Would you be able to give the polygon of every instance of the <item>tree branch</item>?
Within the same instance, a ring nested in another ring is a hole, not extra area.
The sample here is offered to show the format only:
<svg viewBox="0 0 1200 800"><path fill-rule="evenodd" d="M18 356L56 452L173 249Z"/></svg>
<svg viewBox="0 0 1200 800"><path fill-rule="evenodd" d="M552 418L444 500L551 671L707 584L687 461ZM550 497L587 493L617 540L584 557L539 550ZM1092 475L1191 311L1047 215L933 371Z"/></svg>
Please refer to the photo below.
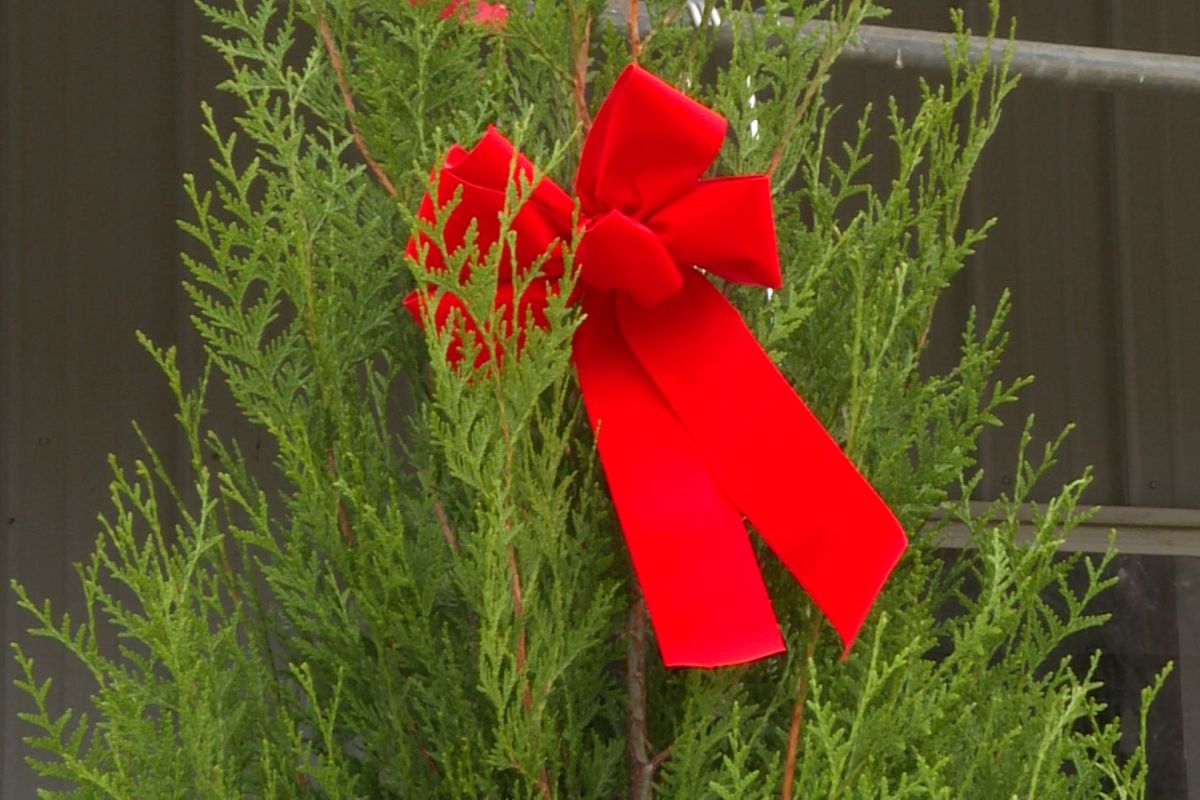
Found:
<svg viewBox="0 0 1200 800"><path fill-rule="evenodd" d="M803 670L799 680L796 699L793 706L781 792L781 800L793 800L794 788L794 776L809 682L809 667L819 636L821 622L819 617L813 614L810 618Z"/></svg>
<svg viewBox="0 0 1200 800"><path fill-rule="evenodd" d="M647 699L645 678L647 617L644 600L639 591L627 614L626 631L628 641L626 664L627 669L626 684L629 705L627 720L627 751L629 759L629 788L631 800L650 800L655 771L670 755L669 747L655 754L647 735Z"/></svg>
<svg viewBox="0 0 1200 800"><path fill-rule="evenodd" d="M659 25L650 29L645 38L640 41L640 50L644 52L656 34L659 30L672 24L682 11L684 7L681 3L679 6L671 9L665 13Z"/></svg>
<svg viewBox="0 0 1200 800"><path fill-rule="evenodd" d="M521 583L514 546L510 543L507 548L508 560L511 572L511 589L514 606L514 612L519 628L515 660L522 687L521 704L526 713L531 713L533 708L532 694L524 673L526 660L526 634L523 622L524 612ZM549 780L547 768L543 762L539 769L539 787L544 800L552 800L553 793Z"/></svg>
<svg viewBox="0 0 1200 800"><path fill-rule="evenodd" d="M451 550L455 553L459 553L460 547L458 540L449 522L448 516L440 500L435 498L433 502L434 511L439 521L442 531L443 536Z"/></svg>
<svg viewBox="0 0 1200 800"><path fill-rule="evenodd" d="M343 63L335 43L328 23L324 15L318 12L318 29L323 41L340 89L344 106L348 113L348 121L354 142L367 165L379 183L391 197L396 197L398 193L391 181L369 152L367 145L356 123L357 110L346 79Z"/></svg>
<svg viewBox="0 0 1200 800"><path fill-rule="evenodd" d="M509 543L507 548L508 560L511 573L511 587L514 609L514 614L519 626L517 646L515 658L516 669L524 685L522 691L522 706L527 712L532 710L532 698L530 689L524 678L524 673L526 658L526 634L523 623L524 613L522 591L514 545Z"/></svg>
<svg viewBox="0 0 1200 800"><path fill-rule="evenodd" d="M590 47L590 36L592 21L591 15L588 14L582 26L582 34L579 33L579 27L574 2L570 6L572 18L571 35L573 55L573 95L577 120L582 125L585 134L591 126L592 120L588 108L586 94Z"/></svg>
<svg viewBox="0 0 1200 800"><path fill-rule="evenodd" d="M343 499L339 496L337 503L337 516L339 529L346 544L352 548L355 544L355 537L348 516ZM327 450L327 470L331 481L336 481L337 473L334 449L330 446Z"/></svg>
<svg viewBox="0 0 1200 800"><path fill-rule="evenodd" d="M808 85L797 109L774 152L766 173L769 178L773 177L779 165L785 150L805 117L817 94L825 77L846 41L854 31L858 2L854 2L846 12L842 24L838 26L818 62L817 68Z"/></svg>
<svg viewBox="0 0 1200 800"><path fill-rule="evenodd" d="M628 0L628 13L627 18L631 56L632 62L637 63L641 52L641 45L639 36L638 0Z"/></svg>

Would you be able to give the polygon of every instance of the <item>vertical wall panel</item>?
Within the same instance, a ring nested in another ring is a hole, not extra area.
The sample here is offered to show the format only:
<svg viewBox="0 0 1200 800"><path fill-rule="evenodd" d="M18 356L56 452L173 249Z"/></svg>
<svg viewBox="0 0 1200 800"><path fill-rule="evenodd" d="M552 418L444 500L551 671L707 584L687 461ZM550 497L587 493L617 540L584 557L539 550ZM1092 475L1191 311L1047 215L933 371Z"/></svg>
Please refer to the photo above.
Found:
<svg viewBox="0 0 1200 800"><path fill-rule="evenodd" d="M3 227L3 296L0 300L0 528L4 533L4 641L17 640L37 660L39 674L54 677L51 708L85 707L93 686L87 674L59 648L23 635L30 619L8 600L7 583L14 576L25 584L34 598L51 598L57 609L79 613L83 602L73 563L87 557L99 530L95 515L109 509L107 453L116 453L126 467L142 454L129 421L137 419L168 465L180 460L169 394L155 366L134 339L139 328L164 345L182 341L186 362L195 363L195 337L179 337L188 326L180 289L179 235L173 221L181 209L180 170L203 167L205 151L192 131L181 137L179 125L198 130L198 87L213 85L218 75L198 38L199 27L191 3L54 3L14 0L3 3L5 102L0 187ZM19 738L28 732L15 716L30 705L12 686L15 666L6 651L0 662L0 797L15 800L35 797ZM191 72L184 78L177 68L183 47ZM186 42L178 35L185 19L190 28Z"/></svg>
<svg viewBox="0 0 1200 800"><path fill-rule="evenodd" d="M938 311L930 368L943 368L954 360L955 335L968 302L989 310L1005 287L1014 292L1010 347L1000 373L1007 378L1033 373L1038 380L1005 416L1010 428L984 435L980 457L988 472L980 494L988 497L1006 489L1015 457L1016 427L1026 414L1037 412L1037 438L1050 438L1067 423L1077 424L1040 496L1093 464L1096 476L1085 500L1103 504L1200 508L1200 429L1193 412L1200 404L1200 318L1192 311L1200 300L1200 227L1193 222L1200 199L1200 100L1194 95L1165 95L1150 91L1106 93L1026 81L1007 104L999 132L984 154L964 212L973 225L995 215L1000 221ZM1049 3L1005 2L1004 11L1018 17L1018 36L1034 40L1190 54L1200 53L1200 11L1195 0L1159 0L1155 2L1068 0ZM970 2L968 18L978 25L986 18L980 2ZM910 25L910 5L899 6L891 24Z"/></svg>
<svg viewBox="0 0 1200 800"><path fill-rule="evenodd" d="M1096 475L1084 501L1108 504L1200 508L1200 368L1200 228L1196 216L1200 194L1200 97L1129 92L1107 93L1026 81L1007 102L1000 128L982 158L964 210L968 225L996 216L999 224L946 293L937 311L928 369L943 370L956 361L957 337L972 302L986 317L1005 288L1014 294L1009 346L999 372L1007 379L1033 373L1037 380L1005 415L1007 427L984 435L979 458L987 473L979 495L987 499L1010 489L1021 422L1027 414L1036 413L1035 438L1045 441L1071 422L1077 426L1036 497L1045 499L1091 464ZM1200 705L1194 692L1200 672L1195 560L1125 556L1116 564L1120 583L1102 599L1115 621L1072 642L1068 649L1083 661L1096 648L1102 649L1103 701L1124 719L1122 747L1127 753L1135 740L1139 692L1168 660L1178 664L1151 713L1151 797L1200 797ZM1196 3L1068 0L1049 3L1005 2L1019 20L1018 35L1029 40L1190 53L1200 50ZM882 70L844 70L834 85L847 108L857 108L864 96L877 101L916 79L913 74ZM932 3L898 4L889 24L947 31L946 19L929 19ZM871 177L882 186L894 164L884 159ZM978 27L987 17L976 1L967 17Z"/></svg>
<svg viewBox="0 0 1200 800"><path fill-rule="evenodd" d="M1183 751L1187 780L1186 798L1200 798L1200 558L1180 559L1176 569L1175 584L1178 609L1177 623L1179 646L1179 657L1177 666L1182 704Z"/></svg>
<svg viewBox="0 0 1200 800"><path fill-rule="evenodd" d="M1171 506L1174 500L1171 482L1172 438L1170 427L1173 397L1168 389L1171 360L1167 335L1172 322L1165 271L1166 249L1162 225L1166 202L1161 183L1166 165L1162 161L1161 144L1165 135L1162 97L1120 94L1114 98L1113 127L1117 185L1113 200L1119 247L1116 267L1119 278L1120 310L1117 322L1122 332L1123 395L1125 402L1125 431L1131 456L1127 480L1128 502L1134 505ZM1157 41L1157 20L1143 10L1124 3L1113 3L1113 45L1128 48L1151 46Z"/></svg>
<svg viewBox="0 0 1200 800"><path fill-rule="evenodd" d="M1200 508L1200 394L1200 214L1200 97L1163 98L1160 102L1164 119L1159 190L1164 196L1165 282L1169 289L1166 301L1168 318L1171 322L1166 347L1171 356L1168 376L1171 399L1172 460L1169 478L1172 484L1174 506ZM1159 16L1159 46L1166 51L1200 55L1200 1L1175 3Z"/></svg>
<svg viewBox="0 0 1200 800"><path fill-rule="evenodd" d="M61 220L60 207L66 192L35 191L39 182L64 188L66 138L65 80L60 58L66 46L63 10L59 4L46 3L10 9L8 17L18 16L20 34L10 58L16 61L10 81L12 97L21 114L9 133L14 141L4 175L6 201L15 209L16 227L6 231L6 271L13 274L14 295L5 303L16 310L3 321L5 339L14 342L5 365L6 405L5 476L12 502L2 513L13 522L5 526L6 545L5 582L19 575L34 596L63 598L62 575L67 561L66 508L60 492L65 454L63 443L65 391L59 331L64 318L63 297L65 238L46 228ZM4 760L2 794L30 797L26 773L16 741L20 730L16 715L23 707L12 684L15 666L6 656L2 669ZM18 639L46 674L53 674L58 688L53 701L61 702L63 688L82 679L78 670L68 670L60 650L19 636L26 619L10 602L5 604L6 640ZM38 31L39 48L25 47L29 31ZM37 162L42 168L36 173L26 167ZM35 251L27 246L31 239L39 243ZM39 564L37 571L22 567Z"/></svg>
<svg viewBox="0 0 1200 800"><path fill-rule="evenodd" d="M969 304L976 304L986 320L1005 288L1012 292L1013 310L1009 321L1010 343L999 373L1006 381L1032 373L1037 378L1018 404L1005 412L1006 429L987 432L981 442L980 459L987 472L980 496L992 497L1011 488L1020 428L1024 416L1036 412L1035 438L1051 439L1069 422L1078 428L1065 444L1040 496L1045 496L1092 465L1096 476L1086 497L1090 502L1125 503L1125 458L1115 309L1114 242L1108 204L1113 189L1109 94L1028 81L1020 86L1005 106L999 131L985 150L964 210L967 225L978 226L994 216L999 222L946 297L936 315L934 345L928 366L942 370L955 361L956 338ZM1018 16L1018 35L1032 40L1103 46L1108 38L1104 9L1089 0L1064 0L1054 3L1006 3L1005 12ZM968 19L980 27L987 19L981 3L970 3Z"/></svg>
<svg viewBox="0 0 1200 800"><path fill-rule="evenodd" d="M190 2L95 3L0 0L0 455L0 578L19 577L33 594L77 611L81 600L71 563L85 557L97 532L95 514L107 507L105 454L116 451L126 464L139 453L128 420L138 418L170 464L185 465L163 383L132 337L138 327L165 343L179 341L184 368L198 365L198 351L178 285L182 272L175 253L184 245L172 221L186 212L177 177L182 170L202 171L210 148L199 131L198 98L208 96L223 70L199 40L202 24ZM984 437L980 458L989 473L982 492L991 497L1010 486L1019 419L1036 411L1043 439L1071 421L1079 424L1042 496L1092 463L1097 475L1087 499L1107 504L1200 507L1200 316L1193 311L1200 303L1200 98L1126 92L1111 94L1029 83L1016 92L970 191L966 214L970 225L998 215L999 224L937 311L930 368L949 365L970 303L989 314L1004 287L1014 291L1011 346L1001 371L1006 378L1036 372L1038 381L1006 416L1013 425ZM1008 0L1004 11L1018 15L1020 35L1029 39L1200 54L1200 5L1194 0ZM838 69L834 83L847 131L865 100L876 102L875 125L883 127L886 96L896 93L906 109L916 102L916 76L906 71ZM29 706L13 688L14 666L6 652L0 658L0 798L33 798L15 713ZM53 705L82 704L91 688L85 676L58 649L22 637L29 620L6 600L0 622L5 642L18 638L56 683ZM1129 645L1138 655L1159 658L1179 644L1185 688L1196 683L1195 601L1196 567L1177 574L1179 636ZM890 24L946 31L949 0L897 4ZM238 420L227 395L216 390L211 421L255 447L257 432ZM885 141L869 174L885 182L896 162ZM1189 747L1200 745L1200 719L1184 716ZM982 0L969 0L969 19L978 26L984 18Z"/></svg>
<svg viewBox="0 0 1200 800"><path fill-rule="evenodd" d="M19 345L17 335L21 311L20 297L20 274L16 267L18 251L15 234L21 223L21 207L17 200L19 185L12 167L18 160L19 146L16 131L22 123L21 107L17 101L21 77L18 44L22 20L17 4L4 3L0 5L0 101L4 110L0 115L0 535L0 592L4 592L3 612L0 616L0 638L7 646L1 654L0 684L0 795L10 788L4 777L20 763L17 749L6 745L13 733L6 722L15 711L9 701L11 677L9 643L16 614L7 587L17 550L17 538L13 533L19 507L18 488L12 474L16 468L15 455L21 424L19 390L14 371Z"/></svg>

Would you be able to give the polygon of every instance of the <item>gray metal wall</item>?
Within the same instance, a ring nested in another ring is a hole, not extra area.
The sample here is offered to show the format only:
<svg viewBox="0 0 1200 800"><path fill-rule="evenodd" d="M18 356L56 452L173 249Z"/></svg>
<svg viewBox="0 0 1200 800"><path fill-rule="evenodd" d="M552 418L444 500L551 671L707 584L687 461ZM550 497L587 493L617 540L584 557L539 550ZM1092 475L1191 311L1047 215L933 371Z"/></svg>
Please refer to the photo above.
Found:
<svg viewBox="0 0 1200 800"><path fill-rule="evenodd" d="M194 362L197 348L187 317L178 252L184 244L173 221L186 212L179 174L203 169L208 152L201 138L199 101L223 75L221 64L199 40L201 22L188 0L0 0L0 401L0 532L4 603L0 640L18 639L54 682L53 706L83 705L92 689L88 677L56 647L26 640L27 617L12 604L8 581L18 577L35 597L51 597L59 609L79 610L82 602L73 563L86 557L99 530L95 515L108 509L106 454L117 453L126 465L141 452L129 421L136 418L170 464L178 453L170 397L155 367L133 338L138 329L162 343L182 342L184 363ZM6 647L0 658L0 797L11 800L35 797L18 738L25 732L15 715L28 707L12 686L16 668ZM237 426L228 403L219 403L214 411L218 424Z"/></svg>
<svg viewBox="0 0 1200 800"><path fill-rule="evenodd" d="M0 0L0 485L3 582L17 576L36 597L53 597L61 609L80 607L72 563L85 557L97 532L94 515L107 507L105 454L116 451L126 463L139 452L128 421L136 417L169 459L177 453L167 391L132 338L135 328L183 347L185 361L195 353L175 254L183 244L172 221L184 212L178 173L202 169L206 151L199 134L198 103L222 72L198 39L199 21L187 0ZM1001 223L967 275L946 294L931 366L948 363L968 303L991 306L1002 287L1012 287L1016 305L1005 375L1033 372L1040 377L1012 418L1036 409L1041 432L1050 434L1072 419L1080 424L1055 478L1067 478L1094 463L1098 474L1089 499L1112 504L1200 509L1200 371L1200 324L1190 310L1200 303L1200 97L1162 97L1149 93L1104 94L1028 84L1017 92L972 190L968 212L975 221L997 214ZM1024 38L1200 54L1200 5L1194 0L1028 0L1006 6L1019 17ZM34 797L19 743L24 699L11 688L15 666L0 653L0 798ZM91 690L84 676L56 649L24 640L25 617L6 601L0 627L5 642L17 637L56 680L52 705L81 704ZM877 70L844 70L833 89L851 109L894 90L911 99L914 75ZM1004 490L1013 463L1014 431L989 436L983 452L989 475L985 495ZM944 30L946 1L903 2L892 24ZM238 424L226 403L213 412L230 427ZM1179 654L1181 641L1172 639L1161 654Z"/></svg>
<svg viewBox="0 0 1200 800"><path fill-rule="evenodd" d="M1107 93L1049 86L1030 81L1018 88L972 188L968 214L976 224L993 215L1000 222L965 277L947 297L939 322L940 341L947 345L971 301L987 307L1005 286L1013 291L1012 339L1004 372L1010 376L1032 373L1038 378L1009 420L1036 411L1041 435L1049 437L1070 421L1079 425L1050 484L1057 485L1093 464L1096 478L1087 500L1115 505L1200 509L1200 319L1195 312L1200 295L1200 95L1165 95L1147 91ZM1200 3L1195 0L1055 0L1004 5L1017 15L1022 38L1064 43L1200 55ZM984 462L993 467L982 491L990 497L1007 487L1014 461L1014 437L1007 433L985 439ZM938 25L933 2L898 3L897 20Z"/></svg>
<svg viewBox="0 0 1200 800"><path fill-rule="evenodd" d="M1012 289L1014 306L1003 376L1036 375L1037 381L1005 416L1007 428L984 436L981 458L987 474L979 495L992 498L1011 487L1017 442L1015 426L1029 413L1036 413L1039 438L1050 438L1071 421L1078 425L1038 497L1044 498L1092 464L1096 472L1085 500L1124 508L1101 515L1142 552L1175 553L1176 557L1123 556L1115 567L1122 581L1104 601L1115 622L1072 644L1079 655L1100 647L1106 703L1126 720L1124 745L1129 747L1139 690L1168 659L1177 665L1150 718L1151 798L1200 798L1200 557L1200 316L1193 312L1200 299L1200 95L1166 95L1150 91L1101 92L1026 81L1012 98L970 190L965 216L974 226L995 215L1000 222L939 308L929 367L951 365L957 336L971 304L990 309L1003 289ZM1021 39L1200 56L1200 3L1195 0L1027 0L1003 4L1018 17ZM913 101L903 73L883 70L844 71L834 87L851 109L867 97L879 104L888 93ZM899 2L889 24L945 31L944 2ZM980 25L983 2L968 2L968 18ZM880 180L888 174L889 159L877 164Z"/></svg>

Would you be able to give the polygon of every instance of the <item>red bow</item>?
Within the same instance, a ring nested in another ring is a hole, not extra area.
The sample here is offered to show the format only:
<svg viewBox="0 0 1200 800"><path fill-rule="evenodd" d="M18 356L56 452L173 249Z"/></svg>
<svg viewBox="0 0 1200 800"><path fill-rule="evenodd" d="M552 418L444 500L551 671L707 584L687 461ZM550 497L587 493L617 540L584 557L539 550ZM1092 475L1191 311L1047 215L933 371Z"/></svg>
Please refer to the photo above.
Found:
<svg viewBox="0 0 1200 800"><path fill-rule="evenodd" d="M504 27L507 20L507 8L501 3L488 2L484 0L448 0L439 15L439 19L448 19L455 16L459 22L469 21L499 30ZM422 5L427 0L409 0L409 5Z"/></svg>
<svg viewBox="0 0 1200 800"><path fill-rule="evenodd" d="M666 665L720 667L779 653L784 645L742 518L748 519L835 626L848 649L907 542L898 521L769 360L735 309L694 265L731 282L778 288L781 281L768 177L702 178L723 143L726 120L635 65L624 70L598 113L586 141L575 183L585 232L577 253L581 299L586 316L575 337L573 356L598 451ZM454 146L440 174L438 206L463 191L445 229L445 245L451 252L463 245L467 225L476 219L478 248L494 244L514 149L499 133L491 129L470 152ZM515 219L516 251L505 255L497 304L512 319L512 270L550 252L541 274L517 304L519 326L531 316L539 325L546 294L564 272L558 243L570 237L573 202L552 180L542 179ZM445 294L435 316L439 327L462 302ZM425 292L406 297L408 310L420 321ZM426 268L444 269L443 256L430 247ZM426 195L419 214L433 220L433 200ZM533 167L517 154L517 169L528 178Z"/></svg>

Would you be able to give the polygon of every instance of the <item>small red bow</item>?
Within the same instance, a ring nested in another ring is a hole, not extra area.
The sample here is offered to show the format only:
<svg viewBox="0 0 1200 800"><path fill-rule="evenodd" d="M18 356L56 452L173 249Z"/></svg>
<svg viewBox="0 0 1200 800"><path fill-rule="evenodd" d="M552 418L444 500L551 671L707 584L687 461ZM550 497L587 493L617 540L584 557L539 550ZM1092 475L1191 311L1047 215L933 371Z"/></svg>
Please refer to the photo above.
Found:
<svg viewBox="0 0 1200 800"><path fill-rule="evenodd" d="M663 656L668 666L722 666L780 653L785 647L742 518L750 522L828 617L848 649L907 542L899 523L761 349L738 312L696 267L732 282L778 288L781 282L768 177L702 178L724 141L726 120L635 65L624 70L599 111L585 143L575 183L585 233L576 253L584 318L575 337L573 357L600 458ZM495 243L511 164L529 179L533 166L491 128L472 150L452 147L439 176L438 208L463 192L445 227L445 244L450 253L463 245L468 226L475 219L480 251ZM516 251L505 253L497 304L511 320L513 309L512 271L550 254L533 286L516 302L519 326L530 318L544 326L544 299L563 275L560 242L570 239L573 202L552 180L542 179L515 219ZM461 301L444 294L434 317L440 327ZM429 292L413 293L404 302L417 321ZM431 247L424 262L429 270L445 269L443 256ZM418 214L432 222L435 202L426 195ZM408 252L415 258L419 241L412 240Z"/></svg>
<svg viewBox="0 0 1200 800"><path fill-rule="evenodd" d="M442 19L449 19L455 16L460 23L468 21L496 29L504 28L507 18L507 7L502 3L488 2L484 0L448 0L438 16ZM420 5L428 0L409 0L409 5Z"/></svg>

